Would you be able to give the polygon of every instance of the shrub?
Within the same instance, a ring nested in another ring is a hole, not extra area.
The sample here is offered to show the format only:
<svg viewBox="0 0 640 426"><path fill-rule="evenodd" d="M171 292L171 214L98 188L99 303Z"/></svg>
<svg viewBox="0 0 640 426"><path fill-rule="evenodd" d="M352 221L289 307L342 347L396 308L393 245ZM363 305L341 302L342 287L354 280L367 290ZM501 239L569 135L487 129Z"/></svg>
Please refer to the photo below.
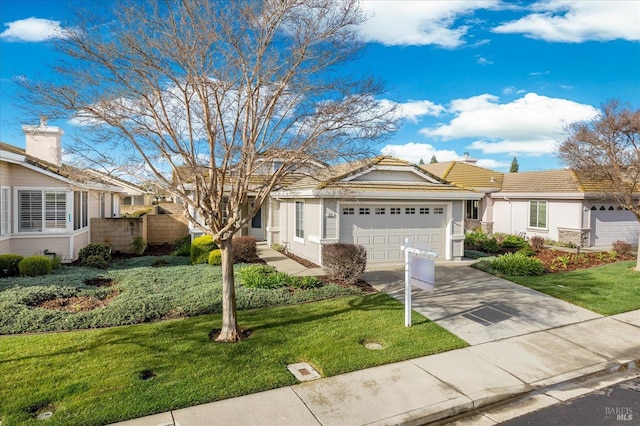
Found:
<svg viewBox="0 0 640 426"><path fill-rule="evenodd" d="M366 250L363 246L346 243L335 243L329 245L323 246L322 253L323 264L330 278L334 280L344 281L349 284L353 284L357 282L366 269L367 254Z"/></svg>
<svg viewBox="0 0 640 426"><path fill-rule="evenodd" d="M238 270L238 274L244 286L250 288L274 288L286 285L286 284L279 285L280 283L275 279L269 277L277 273L273 266L263 265L252 265Z"/></svg>
<svg viewBox="0 0 640 426"><path fill-rule="evenodd" d="M221 251L220 249L216 249L211 251L209 255L208 264L211 265L216 266L221 265L222 261Z"/></svg>
<svg viewBox="0 0 640 426"><path fill-rule="evenodd" d="M490 238L486 240L481 242L479 247L480 251L493 254L501 251L501 247L498 243L496 239L492 238Z"/></svg>
<svg viewBox="0 0 640 426"><path fill-rule="evenodd" d="M88 259L93 256L98 256L108 264L111 260L111 251L110 247L106 244L102 243L91 243L83 248L79 251L78 256L79 260L82 265L85 265Z"/></svg>
<svg viewBox="0 0 640 426"><path fill-rule="evenodd" d="M39 255L37 256L33 256L22 259L18 264L19 270L21 276L27 276L32 277L49 274L51 270L51 261L47 256Z"/></svg>
<svg viewBox="0 0 640 426"><path fill-rule="evenodd" d="M191 264L206 264L209 259L209 253L213 250L218 248L211 235L204 235L194 239L190 247L190 252Z"/></svg>
<svg viewBox="0 0 640 426"><path fill-rule="evenodd" d="M524 255L528 257L532 257L535 256L536 252L531 246L527 245L527 246L521 248L516 251L516 253L519 253Z"/></svg>
<svg viewBox="0 0 640 426"><path fill-rule="evenodd" d="M62 266L62 257L59 255L56 254L52 257L50 257L51 266L52 270L55 269L60 269Z"/></svg>
<svg viewBox="0 0 640 426"><path fill-rule="evenodd" d="M502 248L506 250L515 249L517 250L529 246L528 242L523 237L515 235L509 235L504 236L501 242Z"/></svg>
<svg viewBox="0 0 640 426"><path fill-rule="evenodd" d="M246 262L250 262L254 261L257 257L257 241L254 237L248 236L241 236L233 239L233 253L234 263Z"/></svg>
<svg viewBox="0 0 640 426"><path fill-rule="evenodd" d="M176 240L174 244L176 248L172 255L182 257L189 257L191 248L191 236L188 234Z"/></svg>
<svg viewBox="0 0 640 426"><path fill-rule="evenodd" d="M471 232L466 233L464 243L466 248L474 250L479 250L482 243L488 240L488 235L480 230L475 230Z"/></svg>
<svg viewBox="0 0 640 426"><path fill-rule="evenodd" d="M509 253L499 256L490 262L490 267L499 273L511 276L536 276L544 274L544 268L542 262L536 258L528 257L522 253Z"/></svg>
<svg viewBox="0 0 640 426"><path fill-rule="evenodd" d="M532 249L536 251L540 251L543 247L545 243L545 239L542 237L538 236L534 236L530 238L529 243Z"/></svg>
<svg viewBox="0 0 640 426"><path fill-rule="evenodd" d="M618 240L612 243L612 250L618 254L619 255L625 255L630 253L631 249L631 244L627 243L628 242Z"/></svg>
<svg viewBox="0 0 640 426"><path fill-rule="evenodd" d="M15 277L20 275L19 264L24 258L23 256L14 254L0 254L0 277Z"/></svg>
<svg viewBox="0 0 640 426"><path fill-rule="evenodd" d="M282 253L286 252L286 248L284 245L276 243L271 244L271 248L281 253Z"/></svg>
<svg viewBox="0 0 640 426"><path fill-rule="evenodd" d="M90 268L102 269L106 269L109 267L110 263L103 258L102 256L96 255L90 255L83 263L83 265Z"/></svg>
<svg viewBox="0 0 640 426"><path fill-rule="evenodd" d="M146 249L147 248L147 244L145 240L141 237L135 237L130 244L130 249L131 247L132 252L138 255L142 255Z"/></svg>
<svg viewBox="0 0 640 426"><path fill-rule="evenodd" d="M293 288L308 289L320 287L322 283L317 277L311 276L302 276L298 277L296 276L294 280L292 280L291 284Z"/></svg>

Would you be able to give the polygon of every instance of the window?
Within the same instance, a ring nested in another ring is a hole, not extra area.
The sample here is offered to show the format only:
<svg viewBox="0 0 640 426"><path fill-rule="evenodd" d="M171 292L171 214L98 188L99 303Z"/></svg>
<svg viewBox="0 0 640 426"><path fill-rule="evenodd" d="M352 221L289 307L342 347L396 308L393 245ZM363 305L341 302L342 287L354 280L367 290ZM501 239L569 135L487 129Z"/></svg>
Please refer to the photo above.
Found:
<svg viewBox="0 0 640 426"><path fill-rule="evenodd" d="M6 235L10 233L10 189L6 187L2 187L0 191L0 235Z"/></svg>
<svg viewBox="0 0 640 426"><path fill-rule="evenodd" d="M429 214L430 209L425 207L421 207L419 210L419 214L423 215L425 214Z"/></svg>
<svg viewBox="0 0 640 426"><path fill-rule="evenodd" d="M351 207L346 207L342 209L343 216L344 215L354 215L355 213L355 209Z"/></svg>
<svg viewBox="0 0 640 426"><path fill-rule="evenodd" d="M304 239L304 202L300 201L295 201L295 237L300 239Z"/></svg>
<svg viewBox="0 0 640 426"><path fill-rule="evenodd" d="M62 229L66 229L66 193L62 191L18 190L18 232L36 232L48 230Z"/></svg>
<svg viewBox="0 0 640 426"><path fill-rule="evenodd" d="M396 215L401 214L401 208L397 208L391 207L390 210L390 214L392 215Z"/></svg>
<svg viewBox="0 0 640 426"><path fill-rule="evenodd" d="M370 208L359 208L359 214L362 215L369 215L370 213Z"/></svg>
<svg viewBox="0 0 640 426"><path fill-rule="evenodd" d="M375 214L378 215L382 215L386 214L386 208L382 207L384 208L375 208Z"/></svg>
<svg viewBox="0 0 640 426"><path fill-rule="evenodd" d="M433 210L433 214L437 214L436 215L440 214L444 214L444 208L442 207L435 207Z"/></svg>
<svg viewBox="0 0 640 426"><path fill-rule="evenodd" d="M466 200L466 204L465 208L466 212L466 218L475 220L479 219L478 212L479 214L479 201L477 200Z"/></svg>
<svg viewBox="0 0 640 426"><path fill-rule="evenodd" d="M410 208L406 207L408 208L405 208L405 214L410 215L411 215L415 214L416 210L416 209L412 207Z"/></svg>
<svg viewBox="0 0 640 426"><path fill-rule="evenodd" d="M530 201L530 211L529 226L536 228L542 228L546 229L547 225L547 201Z"/></svg>
<svg viewBox="0 0 640 426"><path fill-rule="evenodd" d="M84 191L74 191L74 231L88 226L88 192Z"/></svg>

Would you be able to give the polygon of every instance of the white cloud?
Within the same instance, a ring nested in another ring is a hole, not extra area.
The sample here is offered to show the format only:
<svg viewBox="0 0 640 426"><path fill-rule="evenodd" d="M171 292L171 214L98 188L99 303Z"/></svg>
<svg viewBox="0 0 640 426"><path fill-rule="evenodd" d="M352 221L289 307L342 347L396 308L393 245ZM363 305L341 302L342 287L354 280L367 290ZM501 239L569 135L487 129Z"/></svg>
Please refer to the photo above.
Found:
<svg viewBox="0 0 640 426"><path fill-rule="evenodd" d="M465 43L463 38L467 33L468 27L464 25L456 26L456 21L459 17L472 14L476 9L490 9L499 4L499 0L480 0L459 2L441 1L414 1L366 0L361 3L362 8L370 18L363 26L362 31L365 38L370 41L377 42L387 45L436 45L448 48L455 48Z"/></svg>
<svg viewBox="0 0 640 426"><path fill-rule="evenodd" d="M486 154L503 153L537 155L552 153L555 149L557 142L562 139L564 127L572 122L591 119L598 114L598 110L590 105L580 104L566 99L550 98L533 93L529 93L524 96L509 103L500 104L497 96L487 94L452 101L449 110L455 116L449 123L421 129L421 133L430 137L438 137L444 140L471 138L476 139L468 148L480 150Z"/></svg>
<svg viewBox="0 0 640 426"><path fill-rule="evenodd" d="M396 118L402 120L407 120L417 124L422 116L439 116L445 109L444 107L427 100L410 100L403 103L399 103L385 99L380 100L380 107L384 110L388 110L395 107Z"/></svg>
<svg viewBox="0 0 640 426"><path fill-rule="evenodd" d="M489 65L493 64L493 61L486 58L482 56L477 56L477 63L481 65Z"/></svg>
<svg viewBox="0 0 640 426"><path fill-rule="evenodd" d="M510 167L511 163L512 162L505 162L486 158L488 159L479 159L476 164L477 166L489 169L496 170L506 169Z"/></svg>
<svg viewBox="0 0 640 426"><path fill-rule="evenodd" d="M640 2L624 0L620 1L608 0L604 1L564 0L543 0L531 6L532 13L520 19L505 23L493 28L492 32L501 33L514 33L523 34L527 37L553 42L561 42L578 43L591 40L598 41L606 41L620 39L633 41L640 40Z"/></svg>
<svg viewBox="0 0 640 426"><path fill-rule="evenodd" d="M13 42L40 42L61 37L63 33L63 29L60 25L60 21L49 20L39 18L31 17L29 18L15 21L3 24L6 28L0 35L0 39Z"/></svg>
<svg viewBox="0 0 640 426"><path fill-rule="evenodd" d="M421 158L426 164L430 161L432 156L435 155L437 160L440 162L452 161L461 159L463 157L451 150L438 150L432 144L410 142L402 145L387 145L379 151L384 155L388 155L418 164Z"/></svg>

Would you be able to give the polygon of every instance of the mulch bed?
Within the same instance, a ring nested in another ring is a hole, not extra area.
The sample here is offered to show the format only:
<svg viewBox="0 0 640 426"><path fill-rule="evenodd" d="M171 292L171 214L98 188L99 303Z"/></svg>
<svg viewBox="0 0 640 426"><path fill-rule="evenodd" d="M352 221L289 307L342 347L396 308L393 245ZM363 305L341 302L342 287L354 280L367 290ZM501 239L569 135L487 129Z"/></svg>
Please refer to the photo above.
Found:
<svg viewBox="0 0 640 426"><path fill-rule="evenodd" d="M544 248L537 252L536 257L542 262L545 269L549 272L562 272L578 270L602 265L619 261L632 260L634 257L628 254L622 255L617 255L614 259L607 253L579 253L581 254L546 248Z"/></svg>
<svg viewBox="0 0 640 426"><path fill-rule="evenodd" d="M359 279L356 283L352 284L343 281L335 280L331 280L328 276L316 276L322 283L326 285L328 284L332 284L347 288L351 288L354 287L359 288L362 292L366 293L370 293L377 292L377 290L367 282L365 280Z"/></svg>
<svg viewBox="0 0 640 426"><path fill-rule="evenodd" d="M287 251L282 251L284 252L279 252L307 268L320 268L320 266L310 261L295 255Z"/></svg>
<svg viewBox="0 0 640 426"><path fill-rule="evenodd" d="M90 311L108 305L113 298L117 295L117 292L112 292L106 299L102 300L95 297L85 296L76 296L68 298L61 298L49 300L40 303L36 306L46 309L73 313L78 312Z"/></svg>

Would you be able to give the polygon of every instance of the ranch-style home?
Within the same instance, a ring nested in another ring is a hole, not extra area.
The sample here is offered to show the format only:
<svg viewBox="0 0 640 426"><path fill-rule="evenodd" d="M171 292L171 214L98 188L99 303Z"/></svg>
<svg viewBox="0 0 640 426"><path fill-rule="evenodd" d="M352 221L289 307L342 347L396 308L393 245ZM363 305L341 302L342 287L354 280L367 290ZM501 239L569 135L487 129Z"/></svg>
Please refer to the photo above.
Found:
<svg viewBox="0 0 640 426"><path fill-rule="evenodd" d="M121 187L90 178L78 171L63 165L61 155L61 138L64 132L56 126L48 126L44 118L38 126L22 126L26 139L26 150L0 142L0 254L19 254L25 256L46 253L59 255L65 262L76 259L80 249L90 243L90 218L120 216L119 200Z"/></svg>
<svg viewBox="0 0 640 426"><path fill-rule="evenodd" d="M584 247L610 247L612 242L620 240L637 246L640 232L640 226L634 214L618 205L600 190L600 185L569 169L514 173L502 173L476 166L474 160L466 157L464 161L459 161L422 165L424 169L439 177L460 187L477 191L484 196L478 201L467 201L465 226L467 230L482 227L485 231L515 234L524 234L529 237L536 236Z"/></svg>

